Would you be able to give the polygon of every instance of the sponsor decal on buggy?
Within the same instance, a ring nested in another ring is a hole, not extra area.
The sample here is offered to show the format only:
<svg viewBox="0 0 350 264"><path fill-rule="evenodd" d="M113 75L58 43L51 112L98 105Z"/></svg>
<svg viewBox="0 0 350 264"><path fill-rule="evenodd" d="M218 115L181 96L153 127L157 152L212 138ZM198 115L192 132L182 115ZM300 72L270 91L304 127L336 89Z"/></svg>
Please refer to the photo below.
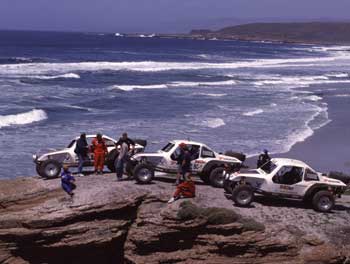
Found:
<svg viewBox="0 0 350 264"><path fill-rule="evenodd" d="M201 160L196 160L193 165L193 169L196 170L201 170L204 166L206 163L205 161Z"/></svg>
<svg viewBox="0 0 350 264"><path fill-rule="evenodd" d="M280 189L283 190L290 191L294 189L292 186L284 185L280 185Z"/></svg>

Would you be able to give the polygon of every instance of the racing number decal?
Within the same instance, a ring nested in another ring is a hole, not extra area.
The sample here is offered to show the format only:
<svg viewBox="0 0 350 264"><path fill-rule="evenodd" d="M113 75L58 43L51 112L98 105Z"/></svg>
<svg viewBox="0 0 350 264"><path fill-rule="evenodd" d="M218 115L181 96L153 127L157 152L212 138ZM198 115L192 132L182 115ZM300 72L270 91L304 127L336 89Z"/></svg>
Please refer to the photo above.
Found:
<svg viewBox="0 0 350 264"><path fill-rule="evenodd" d="M204 168L205 162L206 161L199 160L195 160L193 164L193 166L192 166L194 171L198 171L202 170L203 166Z"/></svg>

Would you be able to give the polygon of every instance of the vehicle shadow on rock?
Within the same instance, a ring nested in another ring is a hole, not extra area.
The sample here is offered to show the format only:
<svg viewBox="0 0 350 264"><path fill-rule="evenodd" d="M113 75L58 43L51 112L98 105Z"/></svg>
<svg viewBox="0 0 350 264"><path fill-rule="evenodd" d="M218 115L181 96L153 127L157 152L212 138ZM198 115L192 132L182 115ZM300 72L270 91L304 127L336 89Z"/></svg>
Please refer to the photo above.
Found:
<svg viewBox="0 0 350 264"><path fill-rule="evenodd" d="M175 177L171 177L166 175L158 175L154 178L157 182L158 181L166 183L175 183L176 179ZM200 180L200 179L192 178L196 186L197 185L209 185L204 183Z"/></svg>
<svg viewBox="0 0 350 264"><path fill-rule="evenodd" d="M264 206L285 207L290 207L302 209L313 209L311 202L310 203L304 202L298 200L286 199L278 199L260 195L256 195L254 198L254 202L258 203ZM328 212L328 214L330 214L334 213L334 211L346 211L350 212L350 207L348 207L342 204L335 204L332 210L332 211Z"/></svg>
<svg viewBox="0 0 350 264"><path fill-rule="evenodd" d="M227 200L232 200L232 195L227 193L225 193L224 196L225 196ZM250 206L246 206L243 208L255 208L257 207L253 204L248 205ZM241 207L239 205L235 205L234 203L234 207Z"/></svg>

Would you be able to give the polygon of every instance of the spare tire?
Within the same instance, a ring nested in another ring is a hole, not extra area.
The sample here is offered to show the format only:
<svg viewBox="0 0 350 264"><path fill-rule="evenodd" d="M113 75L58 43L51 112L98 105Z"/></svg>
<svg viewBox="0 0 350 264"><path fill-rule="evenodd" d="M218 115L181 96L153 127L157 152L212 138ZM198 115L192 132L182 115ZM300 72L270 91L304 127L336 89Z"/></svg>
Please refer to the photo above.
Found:
<svg viewBox="0 0 350 264"><path fill-rule="evenodd" d="M226 151L224 154L224 155L236 158L243 162L246 160L246 155L245 155L242 153L231 151Z"/></svg>
<svg viewBox="0 0 350 264"><path fill-rule="evenodd" d="M147 140L138 139L134 139L133 141L138 144L144 147L148 146L147 145Z"/></svg>

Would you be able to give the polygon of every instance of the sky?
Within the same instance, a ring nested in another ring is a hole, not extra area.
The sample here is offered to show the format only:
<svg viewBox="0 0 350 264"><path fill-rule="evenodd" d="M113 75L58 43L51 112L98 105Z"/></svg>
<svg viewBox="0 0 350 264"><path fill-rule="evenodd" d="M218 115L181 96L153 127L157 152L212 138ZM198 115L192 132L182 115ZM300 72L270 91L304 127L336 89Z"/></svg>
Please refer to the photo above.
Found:
<svg viewBox="0 0 350 264"><path fill-rule="evenodd" d="M350 20L350 0L0 0L0 29L38 30L73 31L108 32L115 32L184 33L192 29L205 28L213 29L242 23L255 22L330 20Z"/></svg>

